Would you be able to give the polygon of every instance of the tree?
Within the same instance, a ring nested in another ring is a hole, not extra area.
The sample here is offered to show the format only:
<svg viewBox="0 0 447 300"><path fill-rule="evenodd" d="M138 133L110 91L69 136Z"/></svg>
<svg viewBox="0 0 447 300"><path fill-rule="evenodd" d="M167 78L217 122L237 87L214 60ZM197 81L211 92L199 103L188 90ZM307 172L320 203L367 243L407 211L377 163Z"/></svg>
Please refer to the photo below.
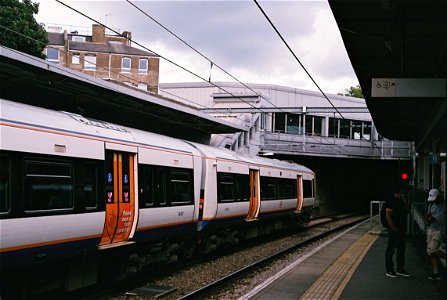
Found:
<svg viewBox="0 0 447 300"><path fill-rule="evenodd" d="M48 42L48 35L43 25L37 23L33 15L38 13L39 7L39 3L34 3L30 0L0 0L0 44L7 47L42 58L46 58L46 55L42 52Z"/></svg>
<svg viewBox="0 0 447 300"><path fill-rule="evenodd" d="M345 93L338 93L338 95L348 96L351 97L364 98L363 95L360 85L359 84L355 87L352 87L352 85L349 89L345 89Z"/></svg>

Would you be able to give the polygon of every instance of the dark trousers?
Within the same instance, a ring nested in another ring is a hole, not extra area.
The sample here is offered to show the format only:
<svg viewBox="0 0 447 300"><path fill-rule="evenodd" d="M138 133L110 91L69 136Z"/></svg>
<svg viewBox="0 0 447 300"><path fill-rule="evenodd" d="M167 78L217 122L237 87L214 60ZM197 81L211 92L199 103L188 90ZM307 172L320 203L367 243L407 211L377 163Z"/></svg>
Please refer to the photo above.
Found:
<svg viewBox="0 0 447 300"><path fill-rule="evenodd" d="M388 236L388 244L386 250L386 271L394 270L393 257L395 250L397 250L396 256L397 270L402 269L405 264L405 253L406 233L401 231L395 232L389 229Z"/></svg>

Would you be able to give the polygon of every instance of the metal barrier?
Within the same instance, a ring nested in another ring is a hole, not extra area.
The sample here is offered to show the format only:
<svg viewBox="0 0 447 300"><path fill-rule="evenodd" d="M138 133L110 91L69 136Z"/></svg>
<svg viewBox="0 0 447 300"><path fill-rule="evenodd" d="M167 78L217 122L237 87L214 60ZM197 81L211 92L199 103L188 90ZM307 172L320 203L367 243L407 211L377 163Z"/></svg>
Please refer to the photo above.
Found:
<svg viewBox="0 0 447 300"><path fill-rule="evenodd" d="M370 230L377 222L379 225L379 235L384 229L380 221L380 212L385 201L370 201ZM378 210L374 209L378 206Z"/></svg>

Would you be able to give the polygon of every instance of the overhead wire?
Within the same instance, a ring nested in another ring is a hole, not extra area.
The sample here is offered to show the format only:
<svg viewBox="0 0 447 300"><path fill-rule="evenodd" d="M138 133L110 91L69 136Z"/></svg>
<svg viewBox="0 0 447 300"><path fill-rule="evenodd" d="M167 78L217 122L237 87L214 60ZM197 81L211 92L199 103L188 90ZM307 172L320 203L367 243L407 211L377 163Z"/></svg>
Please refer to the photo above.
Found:
<svg viewBox="0 0 447 300"><path fill-rule="evenodd" d="M279 31L273 23L269 17L260 5L257 0L253 0L261 12L274 30L287 48L292 55L315 85L324 97L341 117L342 119L346 119L344 117L327 96L303 64L292 49ZM377 146L377 148L381 154L382 157L384 155L383 154L379 148ZM375 145L373 141L371 141L371 145L374 147Z"/></svg>
<svg viewBox="0 0 447 300"><path fill-rule="evenodd" d="M198 75L175 63L170 60L167 59L151 50L146 47L135 41L133 41L134 43L155 54L170 62L188 72L200 78L205 81L207 81L205 79ZM119 35L120 35L120 33L102 24L96 20L92 18L64 3L60 1L56 0L56 1L65 6L71 9L89 19L105 27ZM230 94L234 97L238 98L244 102L245 102L254 108L255 108L263 112L262 109L255 107L249 103L248 103L244 100L230 93L224 89L218 86L214 85L215 86L220 89ZM166 91L163 91L169 94L173 95L179 98L203 107L207 107L203 105L202 105L181 97L177 95L172 94ZM349 154L347 155L353 155L346 150L347 149L340 148L345 152ZM250 88L255 94L259 95L259 94ZM196 50L195 51L199 53L204 57L206 57L205 56ZM276 107L278 107L272 103L270 101L269 103ZM192 49L196 49L194 48L188 44ZM207 58L211 63L215 63L213 62ZM311 136L308 136L313 139L315 139ZM187 44L187 43L182 40L183 42ZM176 36L173 32L172 34ZM334 150L338 152L335 148ZM105 69L109 69L107 68L102 68ZM219 134L217 135L221 135L223 134ZM122 74L119 75L123 76ZM334 106L333 107L336 109Z"/></svg>
<svg viewBox="0 0 447 300"><path fill-rule="evenodd" d="M207 61L211 63L211 67L214 65L232 78L257 95L262 98L267 102L280 111L284 111L266 98L262 96L262 94L255 91L250 87L235 77L220 66L214 61L210 59L194 47L189 43L175 33L146 12L129 0L126 0L127 2L143 14L165 30L175 37L188 47L198 54ZM327 97L324 93L323 94L328 100L331 104L334 109L344 118L337 109ZM344 150L346 149L341 149Z"/></svg>
<svg viewBox="0 0 447 300"><path fill-rule="evenodd" d="M214 61L209 58L201 52L194 47L189 43L162 24L160 22L129 0L126 0L127 2L143 14L165 30L175 37L192 50L210 63L211 63L211 68L214 66L218 68L233 79L251 91L259 97L263 98L267 102L276 108L276 105L271 102L265 97L260 93L257 92L234 76Z"/></svg>
<svg viewBox="0 0 447 300"><path fill-rule="evenodd" d="M184 67L170 59L152 50L138 42L132 39L128 39L137 45L148 51L153 53L163 59L177 67L194 76L200 79L221 90L235 98L239 99L255 109L256 109L262 112L262 109L258 108L247 101L239 97L217 85L212 82L210 82L203 77ZM69 5L59 0L54 0L57 2L66 7L98 24L108 29L116 34L121 35L121 33L109 27L95 19L89 16Z"/></svg>
<svg viewBox="0 0 447 300"><path fill-rule="evenodd" d="M253 0L272 27L277 34L294 57L299 64L321 93L324 97L331 105L343 119L344 119L343 115L342 115L327 96L320 87L309 72L307 70L305 67L291 48L273 23L260 5L257 0Z"/></svg>
<svg viewBox="0 0 447 300"><path fill-rule="evenodd" d="M193 72L173 61L159 54L138 42L132 39L129 40L146 50L151 52L170 63L179 68L189 73L190 74L195 76L203 81L208 83L221 90L229 94L234 98L239 99L255 109L259 110L262 113L266 113L260 108L256 107L250 103L228 91L212 82L207 81L206 79L199 75ZM92 21L108 29L116 34L121 35L121 33L115 30L93 18L80 11L69 5L59 0L55 1L66 7ZM343 149L346 153L351 154L347 150ZM330 102L333 107L337 110L334 105ZM328 97L325 95L326 99Z"/></svg>
<svg viewBox="0 0 447 300"><path fill-rule="evenodd" d="M0 24L0 27L20 35L26 38L28 38L40 43L42 42L29 36L23 34L19 32L13 30ZM15 53L22 56L25 56L37 61L40 61L40 59L36 57L32 56L28 56L21 52L17 50L11 48L7 48L9 49ZM164 120L172 122L178 124L184 125L186 123L184 123L156 115L158 117ZM97 84L100 86L107 89L120 93L123 93L117 89L112 88L103 84ZM48 62L49 66L51 64L52 67L59 70L64 71L63 67L61 67L57 64L54 64L50 62ZM82 79L84 78L80 75L82 74L76 74L79 72L73 72L72 74L76 77ZM57 50L62 53L64 52L59 48L55 47L47 46L50 48L52 48ZM101 68L106 70L110 70L108 68L100 67ZM112 69L111 72L113 72L117 74L120 74L115 72ZM192 123L188 124L191 125L195 125ZM203 130L199 128L199 130L203 131ZM70 53L70 55L74 55L72 54Z"/></svg>

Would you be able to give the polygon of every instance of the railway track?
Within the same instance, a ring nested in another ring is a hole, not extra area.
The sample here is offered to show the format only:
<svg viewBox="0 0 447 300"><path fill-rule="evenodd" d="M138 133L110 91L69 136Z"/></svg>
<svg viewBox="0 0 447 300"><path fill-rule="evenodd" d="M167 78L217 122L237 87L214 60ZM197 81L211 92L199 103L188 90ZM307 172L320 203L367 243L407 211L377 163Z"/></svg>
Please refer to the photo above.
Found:
<svg viewBox="0 0 447 300"><path fill-rule="evenodd" d="M263 269L269 269L271 264L293 253L309 246L339 231L365 220L366 216L344 214L320 217L312 219L302 231L292 235L265 242L225 255L198 263L194 263L170 271L165 275L157 279L150 279L144 283L129 289L125 292L115 293L114 296L104 297L93 299L134 299L138 300L143 299L199 299L203 298L212 299L218 289L232 288L234 282L239 284L249 277L256 276L256 272Z"/></svg>
<svg viewBox="0 0 447 300"><path fill-rule="evenodd" d="M258 278L257 272L272 271L272 264L283 257L286 257L295 251L306 251L313 248L312 244L348 227L367 219L367 216L351 214L333 214L333 215L315 217L301 230L292 234L271 235L256 241L252 241L237 249L228 253L220 253L202 260L179 263L173 265L155 266L148 267L144 272L122 282L94 286L70 293L57 293L43 294L35 297L36 300L45 299L61 299L132 300L160 299L165 300L181 299L220 298L214 296L217 290L232 289L233 283L242 284L249 278Z"/></svg>
<svg viewBox="0 0 447 300"><path fill-rule="evenodd" d="M235 271L223 277L193 291L188 294L181 297L178 299L190 299L211 298L206 296L208 296L213 294L218 289L229 284L233 281L237 281L239 277L243 277L248 273L253 272L282 257L295 251L299 248L301 248L311 244L323 238L341 230L347 228L365 220L367 218L363 217L364 218L356 218L352 221L336 227L327 230L318 235L313 236L287 248L281 250L257 261L245 267ZM320 219L314 219L315 222L306 227L307 229L329 224L335 221L345 219L345 217L332 218L328 217L323 217Z"/></svg>

